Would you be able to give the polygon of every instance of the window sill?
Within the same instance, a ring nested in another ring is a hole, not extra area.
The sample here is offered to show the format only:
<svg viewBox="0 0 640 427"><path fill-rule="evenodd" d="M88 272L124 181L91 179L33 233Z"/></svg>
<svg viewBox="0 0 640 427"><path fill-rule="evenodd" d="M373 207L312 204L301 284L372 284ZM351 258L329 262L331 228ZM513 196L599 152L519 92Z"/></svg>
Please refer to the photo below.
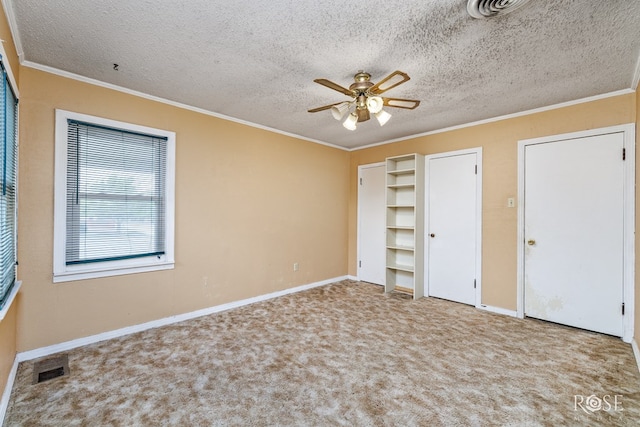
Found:
<svg viewBox="0 0 640 427"><path fill-rule="evenodd" d="M174 267L174 262L168 262L164 263L157 263L150 265L135 266L123 268L105 269L93 271L77 271L54 274L53 278L53 282L56 283L82 280L98 278L115 276L147 272L159 271L173 269Z"/></svg>
<svg viewBox="0 0 640 427"><path fill-rule="evenodd" d="M0 322L2 321L10 309L11 306L20 288L22 283L21 281L17 281L14 285L10 294L4 306L0 311Z"/></svg>

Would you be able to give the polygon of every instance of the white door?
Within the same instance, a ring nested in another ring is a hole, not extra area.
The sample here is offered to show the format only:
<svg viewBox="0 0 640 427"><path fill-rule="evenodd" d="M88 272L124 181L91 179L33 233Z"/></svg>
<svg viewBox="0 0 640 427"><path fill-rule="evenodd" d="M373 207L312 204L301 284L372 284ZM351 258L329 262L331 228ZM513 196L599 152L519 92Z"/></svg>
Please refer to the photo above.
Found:
<svg viewBox="0 0 640 427"><path fill-rule="evenodd" d="M622 132L529 145L524 150L524 314L532 317L617 336L623 336L624 218L624 167L623 156L624 138Z"/></svg>
<svg viewBox="0 0 640 427"><path fill-rule="evenodd" d="M428 189L427 224L427 285L429 295L445 299L472 305L476 305L476 232L477 222L476 175L477 153L472 153L447 157L427 158L427 185Z"/></svg>
<svg viewBox="0 0 640 427"><path fill-rule="evenodd" d="M385 235L386 230L385 221L385 180L386 176L384 163L380 165L360 167L358 202L359 217L358 234L359 255L358 266L358 276L360 280L376 284L385 285L386 248Z"/></svg>

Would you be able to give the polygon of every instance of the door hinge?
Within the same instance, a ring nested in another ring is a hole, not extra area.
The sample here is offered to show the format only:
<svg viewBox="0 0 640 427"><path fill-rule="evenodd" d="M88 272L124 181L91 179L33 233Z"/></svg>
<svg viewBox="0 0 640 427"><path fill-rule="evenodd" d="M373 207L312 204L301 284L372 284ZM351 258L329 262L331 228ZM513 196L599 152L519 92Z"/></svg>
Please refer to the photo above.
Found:
<svg viewBox="0 0 640 427"><path fill-rule="evenodd" d="M364 184L363 183L363 182L362 178L359 179L360 185Z"/></svg>
<svg viewBox="0 0 640 427"><path fill-rule="evenodd" d="M474 172L477 176L477 171L478 169L476 164L475 167L475 172Z"/></svg>
<svg viewBox="0 0 640 427"><path fill-rule="evenodd" d="M359 267L363 266L362 265L362 261L360 259L359 263Z"/></svg>
<svg viewBox="0 0 640 427"><path fill-rule="evenodd" d="M476 279L474 279L474 289L476 289Z"/></svg>
<svg viewBox="0 0 640 427"><path fill-rule="evenodd" d="M626 160L626 148L623 148L622 153L622 159L623 161Z"/></svg>
<svg viewBox="0 0 640 427"><path fill-rule="evenodd" d="M625 303L622 303L622 315L626 314L625 313Z"/></svg>

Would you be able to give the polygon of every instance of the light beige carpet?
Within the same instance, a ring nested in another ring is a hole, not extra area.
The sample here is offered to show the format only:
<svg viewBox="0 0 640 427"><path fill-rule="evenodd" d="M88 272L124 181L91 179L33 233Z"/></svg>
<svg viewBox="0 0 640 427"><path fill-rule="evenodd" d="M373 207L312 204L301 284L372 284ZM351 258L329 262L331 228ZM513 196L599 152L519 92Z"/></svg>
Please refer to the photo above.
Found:
<svg viewBox="0 0 640 427"><path fill-rule="evenodd" d="M69 351L70 376L31 385L34 360L20 364L5 423L9 426L494 426L565 426L640 425L640 377L630 346L615 338L529 319L523 320L484 312L468 306L426 297L415 302L401 293L384 294L380 286L346 281L165 327L155 329Z"/></svg>

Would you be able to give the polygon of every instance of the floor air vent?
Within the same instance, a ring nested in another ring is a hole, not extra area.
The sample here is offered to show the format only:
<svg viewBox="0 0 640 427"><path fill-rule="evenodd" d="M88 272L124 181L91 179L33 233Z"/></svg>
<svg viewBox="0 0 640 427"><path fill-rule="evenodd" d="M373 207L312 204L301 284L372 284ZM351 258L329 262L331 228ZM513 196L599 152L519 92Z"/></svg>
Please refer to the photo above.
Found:
<svg viewBox="0 0 640 427"><path fill-rule="evenodd" d="M468 13L473 17L478 19L482 19L509 13L519 8L530 1L528 0L469 0L467 6Z"/></svg>
<svg viewBox="0 0 640 427"><path fill-rule="evenodd" d="M67 354L39 361L34 363L33 372L33 384L37 384L56 378L69 375L69 369L68 356Z"/></svg>

